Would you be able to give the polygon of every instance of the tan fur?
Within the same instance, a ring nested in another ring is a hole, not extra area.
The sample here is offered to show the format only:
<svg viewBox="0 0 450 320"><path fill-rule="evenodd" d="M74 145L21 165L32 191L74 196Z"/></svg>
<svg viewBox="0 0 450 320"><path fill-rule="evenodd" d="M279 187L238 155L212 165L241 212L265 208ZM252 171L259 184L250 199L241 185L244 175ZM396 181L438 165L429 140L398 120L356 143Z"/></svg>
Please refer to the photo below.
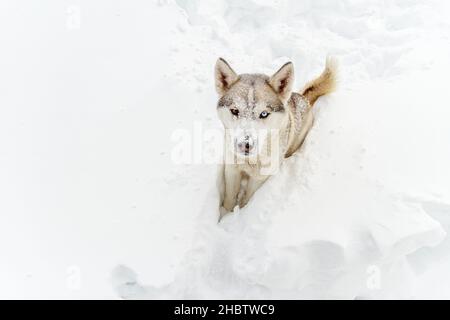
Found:
<svg viewBox="0 0 450 320"><path fill-rule="evenodd" d="M293 63L284 64L272 77L260 74L236 74L225 60L219 59L216 64L215 76L216 82L216 88L220 98L217 106L218 114L225 128L224 163L222 170L219 189L221 193L221 215L233 210L236 205L242 207L246 205L256 190L277 170L283 159L289 157L299 149L313 124L313 118L312 105L319 97L332 91L335 87L336 75L335 63L331 59L327 60L325 69L319 77L307 84L301 94L292 92L291 89L294 79ZM242 138L242 134L235 135L232 130L238 128L248 130L255 128L274 130L278 133L272 141L272 134L268 132L262 140L258 138L258 143L268 153L258 153L251 155L244 155L237 153L233 142ZM270 116L260 119L261 112L269 112ZM239 115L233 115L233 111L239 110Z"/></svg>
<svg viewBox="0 0 450 320"><path fill-rule="evenodd" d="M337 65L336 61L330 58L327 58L325 68L321 75L317 78L306 84L301 93L301 94L307 98L312 106L320 96L333 92L336 86L336 81Z"/></svg>

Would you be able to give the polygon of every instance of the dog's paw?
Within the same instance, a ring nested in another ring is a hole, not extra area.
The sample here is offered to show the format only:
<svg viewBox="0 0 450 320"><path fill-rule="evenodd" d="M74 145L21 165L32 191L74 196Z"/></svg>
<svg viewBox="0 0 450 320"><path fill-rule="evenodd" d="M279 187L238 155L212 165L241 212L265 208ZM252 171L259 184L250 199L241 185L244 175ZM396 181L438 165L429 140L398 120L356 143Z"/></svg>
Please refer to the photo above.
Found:
<svg viewBox="0 0 450 320"><path fill-rule="evenodd" d="M226 207L220 206L219 211L220 215L219 218L219 222L221 218L225 215L230 212L230 211L225 208Z"/></svg>
<svg viewBox="0 0 450 320"><path fill-rule="evenodd" d="M124 299L133 299L137 298L145 293L144 289L137 281L137 274L131 269L123 265L118 265L120 266L115 267L112 273L111 278L112 284L114 289L120 298Z"/></svg>

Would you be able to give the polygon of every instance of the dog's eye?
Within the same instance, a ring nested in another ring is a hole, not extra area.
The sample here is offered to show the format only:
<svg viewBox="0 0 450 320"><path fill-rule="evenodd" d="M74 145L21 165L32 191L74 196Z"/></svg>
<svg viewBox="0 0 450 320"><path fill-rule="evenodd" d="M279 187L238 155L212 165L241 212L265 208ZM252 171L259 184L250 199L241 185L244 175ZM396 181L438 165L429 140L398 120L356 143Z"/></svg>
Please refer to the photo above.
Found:
<svg viewBox="0 0 450 320"><path fill-rule="evenodd" d="M260 119L267 118L270 113L266 112L268 111L265 111L261 112L261 113L259 117L262 118Z"/></svg>
<svg viewBox="0 0 450 320"><path fill-rule="evenodd" d="M238 116L239 112L239 110L234 108L232 109L230 109L230 111L234 116Z"/></svg>

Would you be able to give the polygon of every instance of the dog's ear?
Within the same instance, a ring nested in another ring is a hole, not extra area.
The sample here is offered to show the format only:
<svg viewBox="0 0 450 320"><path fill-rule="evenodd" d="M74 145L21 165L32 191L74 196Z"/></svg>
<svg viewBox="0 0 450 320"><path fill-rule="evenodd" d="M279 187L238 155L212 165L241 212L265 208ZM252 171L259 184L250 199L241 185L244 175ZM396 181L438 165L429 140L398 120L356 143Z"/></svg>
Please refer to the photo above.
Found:
<svg viewBox="0 0 450 320"><path fill-rule="evenodd" d="M215 75L216 89L219 94L222 95L238 80L238 76L225 60L223 58L219 58L216 63L215 68Z"/></svg>
<svg viewBox="0 0 450 320"><path fill-rule="evenodd" d="M294 70L292 62L288 62L281 67L275 74L273 74L269 80L269 83L274 90L279 96L283 102L286 102L290 97L294 80Z"/></svg>

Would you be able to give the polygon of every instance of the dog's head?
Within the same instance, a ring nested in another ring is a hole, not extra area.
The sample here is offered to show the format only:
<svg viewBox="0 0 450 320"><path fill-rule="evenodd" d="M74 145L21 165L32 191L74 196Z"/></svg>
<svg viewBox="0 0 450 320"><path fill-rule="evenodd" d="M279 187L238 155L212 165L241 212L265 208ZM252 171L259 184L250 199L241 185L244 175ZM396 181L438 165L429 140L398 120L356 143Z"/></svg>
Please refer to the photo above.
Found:
<svg viewBox="0 0 450 320"><path fill-rule="evenodd" d="M274 74L270 77L262 74L237 74L224 59L218 58L215 68L216 89L220 97L217 106L219 117L230 137L229 146L236 155L241 157L260 156L269 152L280 152L279 148L275 149L273 141L280 142L272 137L278 135L286 128L289 119L287 102L290 98L294 76L293 64L289 62L285 64Z"/></svg>

